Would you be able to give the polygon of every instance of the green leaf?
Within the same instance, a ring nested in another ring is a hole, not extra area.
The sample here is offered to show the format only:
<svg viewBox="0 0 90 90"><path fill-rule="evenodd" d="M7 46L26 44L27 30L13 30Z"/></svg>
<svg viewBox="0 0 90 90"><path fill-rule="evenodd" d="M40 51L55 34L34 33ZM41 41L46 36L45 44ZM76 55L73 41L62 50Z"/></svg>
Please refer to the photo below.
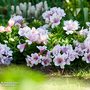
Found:
<svg viewBox="0 0 90 90"><path fill-rule="evenodd" d="M85 24L88 20L88 8L83 8L84 18Z"/></svg>

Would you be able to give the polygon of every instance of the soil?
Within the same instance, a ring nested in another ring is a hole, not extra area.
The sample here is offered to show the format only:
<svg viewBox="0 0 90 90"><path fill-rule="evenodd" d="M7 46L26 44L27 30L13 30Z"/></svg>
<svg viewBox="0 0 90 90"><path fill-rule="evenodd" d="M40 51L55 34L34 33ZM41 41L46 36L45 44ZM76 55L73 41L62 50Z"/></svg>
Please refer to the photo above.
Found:
<svg viewBox="0 0 90 90"><path fill-rule="evenodd" d="M58 73L62 75L69 74L71 74L73 71L73 69L63 69L57 68L54 66L48 66L44 67L39 65L40 66L36 66L32 67L33 70L40 71L46 74Z"/></svg>

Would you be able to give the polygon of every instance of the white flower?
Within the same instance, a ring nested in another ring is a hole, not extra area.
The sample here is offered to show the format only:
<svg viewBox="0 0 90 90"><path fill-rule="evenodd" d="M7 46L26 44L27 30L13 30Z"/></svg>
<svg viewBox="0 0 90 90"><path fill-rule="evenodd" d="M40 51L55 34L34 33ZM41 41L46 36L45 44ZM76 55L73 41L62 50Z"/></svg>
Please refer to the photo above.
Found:
<svg viewBox="0 0 90 90"><path fill-rule="evenodd" d="M45 46L36 46L40 51L41 55L46 49L47 51L47 47Z"/></svg>
<svg viewBox="0 0 90 90"><path fill-rule="evenodd" d="M90 22L86 22L87 26L89 26L90 29Z"/></svg>
<svg viewBox="0 0 90 90"><path fill-rule="evenodd" d="M33 64L35 64L36 65L41 62L40 55L39 57L37 53L33 53L35 54L31 54L31 57L33 61L32 60Z"/></svg>
<svg viewBox="0 0 90 90"><path fill-rule="evenodd" d="M61 46L60 45L56 45L52 50L53 55L56 56L59 54L60 54L61 48Z"/></svg>
<svg viewBox="0 0 90 90"><path fill-rule="evenodd" d="M64 68L65 63L64 56L59 54L56 56L55 57L53 61L55 65L56 66L60 66L63 70Z"/></svg>
<svg viewBox="0 0 90 90"><path fill-rule="evenodd" d="M28 55L27 55L26 59L27 65L28 66L32 67L34 65L33 62L32 58Z"/></svg>
<svg viewBox="0 0 90 90"><path fill-rule="evenodd" d="M90 63L90 51L89 53L85 53L84 55L85 56L81 58L83 59L81 60L86 61L86 63Z"/></svg>
<svg viewBox="0 0 90 90"><path fill-rule="evenodd" d="M52 59L46 56L47 57L43 56L42 58L42 62L41 63L44 67L52 64L49 63L52 62Z"/></svg>
<svg viewBox="0 0 90 90"><path fill-rule="evenodd" d="M71 20L67 21L69 20L65 21L64 20L64 25L66 25L62 28L67 31L66 34L72 34L74 30L78 30L79 26L78 21L73 21Z"/></svg>

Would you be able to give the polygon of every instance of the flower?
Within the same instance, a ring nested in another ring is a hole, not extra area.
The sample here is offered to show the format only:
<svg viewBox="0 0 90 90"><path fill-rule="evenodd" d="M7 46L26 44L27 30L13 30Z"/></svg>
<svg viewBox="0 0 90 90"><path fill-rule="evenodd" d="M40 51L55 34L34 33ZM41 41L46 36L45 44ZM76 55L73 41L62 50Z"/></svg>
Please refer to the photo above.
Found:
<svg viewBox="0 0 90 90"><path fill-rule="evenodd" d="M27 26L23 28L19 28L19 30L18 34L21 36L25 36L27 32L28 34L28 32L32 30Z"/></svg>
<svg viewBox="0 0 90 90"><path fill-rule="evenodd" d="M23 51L26 45L26 43L23 44L19 43L21 44L17 45L17 48L20 49L20 52L24 52Z"/></svg>
<svg viewBox="0 0 90 90"><path fill-rule="evenodd" d="M19 27L20 29L21 25L20 23L17 23L16 22L15 27Z"/></svg>
<svg viewBox="0 0 90 90"><path fill-rule="evenodd" d="M28 54L26 58L25 58L27 63L27 67L28 66L32 67L34 65L33 62L32 58L31 58Z"/></svg>
<svg viewBox="0 0 90 90"><path fill-rule="evenodd" d="M0 27L0 31L1 33L5 32L5 27L1 26Z"/></svg>
<svg viewBox="0 0 90 90"><path fill-rule="evenodd" d="M83 56L84 54L84 52L81 47L75 47L75 52L78 53L79 56Z"/></svg>
<svg viewBox="0 0 90 90"><path fill-rule="evenodd" d="M81 58L83 59L81 60L86 61L86 63L90 63L90 51L89 53L85 53L84 55L85 56Z"/></svg>
<svg viewBox="0 0 90 90"><path fill-rule="evenodd" d="M5 31L9 33L11 33L12 32L11 27L7 26L9 27L6 27Z"/></svg>
<svg viewBox="0 0 90 90"><path fill-rule="evenodd" d="M88 29L83 29L83 26L82 29L76 33L80 33L80 35L85 35L85 37L88 33L89 32Z"/></svg>
<svg viewBox="0 0 90 90"><path fill-rule="evenodd" d="M65 53L69 50L72 50L72 45L70 44L69 46L67 43L66 47L64 43L62 47L61 46L61 50L64 54Z"/></svg>
<svg viewBox="0 0 90 90"><path fill-rule="evenodd" d="M12 15L10 19L11 20L15 21L14 22L14 26L16 23L20 23L24 20L26 20L21 16L19 15L15 16L17 15Z"/></svg>
<svg viewBox="0 0 90 90"><path fill-rule="evenodd" d="M10 63L13 59L12 55L13 51L11 51L9 47L8 48L6 44L1 44L0 42L0 64L2 64L9 65Z"/></svg>
<svg viewBox="0 0 90 90"><path fill-rule="evenodd" d="M55 57L53 61L55 65L56 66L60 66L63 70L64 68L65 63L64 56L59 54L56 56Z"/></svg>
<svg viewBox="0 0 90 90"><path fill-rule="evenodd" d="M14 25L14 21L13 20L9 20L8 23L9 27L12 27Z"/></svg>
<svg viewBox="0 0 90 90"><path fill-rule="evenodd" d="M78 57L78 53L77 53L73 50L68 50L67 53L68 57L70 61L74 61L76 57L77 59Z"/></svg>
<svg viewBox="0 0 90 90"><path fill-rule="evenodd" d="M46 46L36 46L40 51L40 52L42 55L44 51L48 49L47 48Z"/></svg>
<svg viewBox="0 0 90 90"><path fill-rule="evenodd" d="M53 28L60 24L60 21L62 18L63 17L67 14L65 14L63 9L55 7L54 7L52 8L48 11L44 12L42 15L43 19L45 19L45 22L48 23L50 24L48 25L53 25L51 27Z"/></svg>
<svg viewBox="0 0 90 90"><path fill-rule="evenodd" d="M52 28L53 28L58 25L60 24L60 20L62 19L60 16L55 13L51 16L50 17L50 21L52 24ZM56 18L56 16L57 16L57 17Z"/></svg>
<svg viewBox="0 0 90 90"><path fill-rule="evenodd" d="M41 63L44 67L50 65L50 62L52 62L52 59L46 56L47 57L43 56L42 58L42 62Z"/></svg>
<svg viewBox="0 0 90 90"><path fill-rule="evenodd" d="M52 50L53 55L56 56L59 54L60 54L61 48L61 46L59 44L55 46Z"/></svg>
<svg viewBox="0 0 90 90"><path fill-rule="evenodd" d="M31 54L31 56L33 64L38 65L38 63L42 62L41 61L40 56L39 57L37 53L33 53L35 54Z"/></svg>
<svg viewBox="0 0 90 90"><path fill-rule="evenodd" d="M78 21L66 20L68 21L64 21L64 25L66 25L62 28L65 30L66 30L66 34L68 34L68 35L73 33L74 30L78 30L79 26Z"/></svg>
<svg viewBox="0 0 90 90"><path fill-rule="evenodd" d="M90 22L86 22L87 26L89 26L90 29Z"/></svg>

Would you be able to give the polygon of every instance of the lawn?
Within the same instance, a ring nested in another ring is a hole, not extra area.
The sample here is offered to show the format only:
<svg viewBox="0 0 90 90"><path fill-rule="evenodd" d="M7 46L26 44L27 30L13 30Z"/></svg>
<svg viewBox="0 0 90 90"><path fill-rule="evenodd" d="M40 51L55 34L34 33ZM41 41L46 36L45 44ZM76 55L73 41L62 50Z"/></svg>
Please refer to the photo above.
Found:
<svg viewBox="0 0 90 90"><path fill-rule="evenodd" d="M0 79L1 85L12 85L10 86L0 86L1 89L0 90L27 90L25 89L30 90L73 90L71 89L76 90L90 90L90 73L85 74L87 73L84 70L83 73L85 73L84 76L83 75L81 79L80 76L78 76L79 73L80 75L80 71L78 71L78 74L77 73L73 71L74 74L63 74L65 75L60 74L60 71L56 72L53 72L46 74L39 70L40 71L32 70L32 68L28 67L27 67L24 65L16 65L12 64L14 65L11 64L10 66L0 66ZM17 84L12 84L13 81L14 83L17 82ZM86 77L87 75L88 77L88 78ZM14 85L16 86L13 86Z"/></svg>

